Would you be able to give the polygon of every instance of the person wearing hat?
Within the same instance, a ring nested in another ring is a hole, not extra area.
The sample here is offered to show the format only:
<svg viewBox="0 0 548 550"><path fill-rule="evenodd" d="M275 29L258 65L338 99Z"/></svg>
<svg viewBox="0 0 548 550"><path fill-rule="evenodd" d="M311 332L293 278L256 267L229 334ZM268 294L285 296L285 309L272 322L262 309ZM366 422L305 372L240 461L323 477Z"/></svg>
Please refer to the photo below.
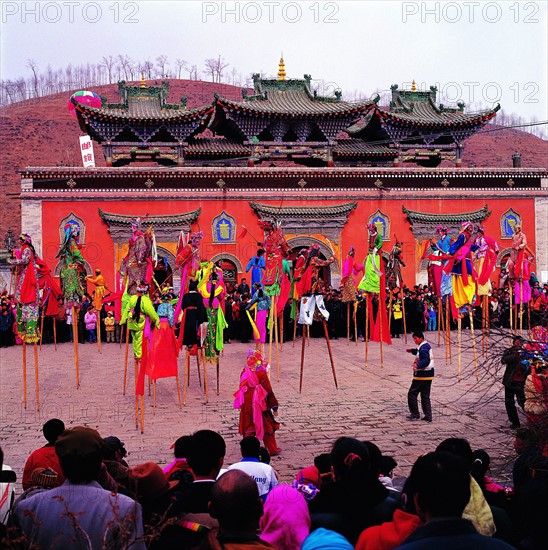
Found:
<svg viewBox="0 0 548 550"><path fill-rule="evenodd" d="M55 448L66 480L61 486L28 498L17 505L14 510L14 520L26 536L41 548L74 548L78 547L96 549L107 547L130 547L134 550L145 550L145 545L142 539L143 530L141 506L131 498L104 490L96 480L101 470L104 441L96 430L80 426L65 431L56 439Z"/></svg>
<svg viewBox="0 0 548 550"><path fill-rule="evenodd" d="M97 311L101 311L102 307L102 300L104 296L108 294L108 290L106 284L105 278L101 273L101 269L95 269L95 277L89 276L85 277L87 281L95 285L95 289L93 293L93 305Z"/></svg>
<svg viewBox="0 0 548 550"><path fill-rule="evenodd" d="M106 342L108 343L110 342L115 343L115 320L114 315L112 311L108 311L106 317L102 320L105 326Z"/></svg>

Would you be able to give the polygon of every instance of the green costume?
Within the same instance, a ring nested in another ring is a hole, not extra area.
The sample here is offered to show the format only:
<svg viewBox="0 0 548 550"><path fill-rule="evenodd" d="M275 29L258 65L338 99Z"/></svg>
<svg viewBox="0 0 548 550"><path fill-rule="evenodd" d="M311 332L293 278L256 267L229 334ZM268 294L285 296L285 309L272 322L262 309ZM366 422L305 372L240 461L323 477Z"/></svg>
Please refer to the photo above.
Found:
<svg viewBox="0 0 548 550"><path fill-rule="evenodd" d="M132 343L135 359L141 359L142 355L143 334L145 326L146 317L149 317L152 323L158 328L160 324L159 318L150 299L147 295L134 295L129 298L125 305L120 323L122 325L128 322L128 327L132 334ZM133 319L138 300L140 303L140 313L137 319Z"/></svg>

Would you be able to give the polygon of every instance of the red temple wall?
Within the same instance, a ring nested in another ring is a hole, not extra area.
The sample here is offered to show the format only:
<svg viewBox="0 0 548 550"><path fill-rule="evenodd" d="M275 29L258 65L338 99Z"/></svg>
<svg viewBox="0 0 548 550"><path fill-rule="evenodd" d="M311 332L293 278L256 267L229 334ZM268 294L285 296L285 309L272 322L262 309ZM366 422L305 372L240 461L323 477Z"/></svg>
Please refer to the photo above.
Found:
<svg viewBox="0 0 548 550"><path fill-rule="evenodd" d="M99 216L98 209L111 213L138 216L179 214L202 208L199 218L191 229L205 232L201 247L202 258L210 258L217 254L226 253L236 256L245 267L250 257L254 255L257 247L254 238L263 239L257 224L258 217L247 202L251 200L272 206L287 207L296 205L321 207L349 202L342 191L337 192L338 198L319 201L270 201L260 197L253 197L251 193L244 199L223 198L220 193L213 191L210 201L187 198L161 201L113 200L47 201L42 202L42 255L53 269L56 264L55 256L59 247L59 223L71 212L83 219L86 225L85 245L82 253L93 269L100 268L110 285L114 281L115 261L115 247L107 226ZM524 233L528 236L530 249L535 250L535 207L533 198L515 199L448 199L392 199L387 197L373 200L360 200L356 209L351 212L337 244L329 241L341 266L350 245L356 248L356 259L361 263L366 252L366 224L369 216L379 210L390 218L390 241L384 243L383 250L389 252L394 242L394 234L403 244L403 259L406 263L403 274L407 285L414 285L420 259L417 255L415 240L407 217L402 211L402 205L409 210L433 214L456 214L478 210L487 205L491 214L484 222L486 232L497 240L501 250L510 246L511 240L501 240L500 225L501 216L511 207L522 217ZM236 244L213 244L212 220L223 211L236 219ZM250 232L243 238L238 240L243 224Z"/></svg>

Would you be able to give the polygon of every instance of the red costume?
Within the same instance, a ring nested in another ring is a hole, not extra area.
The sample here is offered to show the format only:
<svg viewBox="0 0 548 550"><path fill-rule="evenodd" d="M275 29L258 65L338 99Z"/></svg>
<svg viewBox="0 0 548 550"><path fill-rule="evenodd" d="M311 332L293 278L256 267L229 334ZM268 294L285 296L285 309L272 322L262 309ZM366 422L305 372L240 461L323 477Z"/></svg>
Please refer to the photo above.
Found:
<svg viewBox="0 0 548 550"><path fill-rule="evenodd" d="M263 440L266 448L271 455L278 454L281 450L277 445L275 437L275 431L280 428L274 417L278 409L278 402L273 392L267 373L269 365L259 352L255 351L248 356L247 363L241 375L239 388L235 395L234 408L240 410L239 433L243 436L255 435L258 439Z"/></svg>

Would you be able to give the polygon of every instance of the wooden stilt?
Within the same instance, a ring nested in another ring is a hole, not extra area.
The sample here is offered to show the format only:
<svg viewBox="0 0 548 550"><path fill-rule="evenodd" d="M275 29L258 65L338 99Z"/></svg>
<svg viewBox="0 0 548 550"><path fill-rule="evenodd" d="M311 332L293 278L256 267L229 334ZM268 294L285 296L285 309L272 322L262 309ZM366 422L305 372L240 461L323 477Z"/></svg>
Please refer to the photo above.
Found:
<svg viewBox="0 0 548 550"><path fill-rule="evenodd" d="M99 353L102 353L101 331L101 318L100 311L97 311L96 317L97 319L96 328L97 328L96 332L98 349Z"/></svg>
<svg viewBox="0 0 548 550"><path fill-rule="evenodd" d="M216 359L216 372L217 390L217 395L219 395L220 369L219 360L219 356L217 356Z"/></svg>
<svg viewBox="0 0 548 550"><path fill-rule="evenodd" d="M307 341L307 346L310 346L310 327L309 325L305 325L306 329Z"/></svg>
<svg viewBox="0 0 548 550"><path fill-rule="evenodd" d="M127 324L125 326L125 356L124 363L123 386L123 395L127 394L126 393L127 370L128 368L129 345L129 332ZM120 343L121 345L122 338L120 338Z"/></svg>
<svg viewBox="0 0 548 550"><path fill-rule="evenodd" d="M306 337L306 325L302 325L302 344L301 355L300 376L299 391L301 394L302 390L303 379L304 361L305 357Z"/></svg>
<svg viewBox="0 0 548 550"><path fill-rule="evenodd" d="M40 408L40 404L39 385L39 370L38 351L38 347L35 341L33 345L34 349L34 356L35 378L35 384L36 404L36 408L39 412Z"/></svg>
<svg viewBox="0 0 548 550"><path fill-rule="evenodd" d="M134 359L134 370L135 392L135 420L136 428L139 428L139 405L140 401L139 396L136 391L137 385L138 374L139 366L139 359L135 358Z"/></svg>
<svg viewBox="0 0 548 550"><path fill-rule="evenodd" d="M186 402L187 388L189 384L190 370L190 356L187 348L185 356L185 363L183 373L183 405L186 406Z"/></svg>
<svg viewBox="0 0 548 550"><path fill-rule="evenodd" d="M57 351L57 333L56 329L57 323L57 319L56 317L52 317L53 325L53 332L54 346L54 350Z"/></svg>
<svg viewBox="0 0 548 550"><path fill-rule="evenodd" d="M277 381L280 382L280 375L279 352L279 334L278 317L276 313L277 303L277 297L273 295L273 309L274 313L273 318L274 324L275 346L275 356L277 377Z"/></svg>
<svg viewBox="0 0 548 550"><path fill-rule="evenodd" d="M357 300L356 302L352 302L353 306L353 313L354 331L355 345L358 346L358 338L357 317L357 307L358 305Z"/></svg>
<svg viewBox="0 0 548 550"><path fill-rule="evenodd" d="M448 352L449 364L452 364L452 354L451 331L450 308L449 300L449 296L446 296L446 302L445 306L446 310L446 331L448 348Z"/></svg>
<svg viewBox="0 0 548 550"><path fill-rule="evenodd" d="M391 330L392 316L392 295L390 295L389 300L388 308L387 312L388 316L388 331L392 334ZM379 303L380 301L380 294L379 296ZM384 304L384 307L386 307L386 304Z"/></svg>
<svg viewBox="0 0 548 550"><path fill-rule="evenodd" d="M45 310L43 306L42 308L41 318L40 325L40 333L39 348L41 351L43 337L44 319Z"/></svg>
<svg viewBox="0 0 548 550"><path fill-rule="evenodd" d="M202 386L201 374L200 367L200 359L198 353L196 355L196 360L197 370L199 383L200 389Z"/></svg>
<svg viewBox="0 0 548 550"><path fill-rule="evenodd" d="M329 355L332 371L334 381L336 389L338 389L337 377L336 376L335 367L332 352L329 338L327 324L324 317L323 319L322 317L323 326Z"/></svg>
<svg viewBox="0 0 548 550"><path fill-rule="evenodd" d="M181 410L183 405L181 394L179 380L179 375L177 371L176 376L176 386L178 398L179 406Z"/></svg>
<svg viewBox="0 0 548 550"><path fill-rule="evenodd" d="M72 318L73 340L73 345L75 366L76 382L76 386L77 390L80 386L79 379L79 366L78 343L78 318L76 314L76 309L74 305L72 307Z"/></svg>
<svg viewBox="0 0 548 550"><path fill-rule="evenodd" d="M460 312L459 312L457 324L458 335L457 352L458 374L458 380L460 383L461 375L461 332L462 324L461 319Z"/></svg>
<svg viewBox="0 0 548 550"><path fill-rule="evenodd" d="M519 310L519 328L520 334L522 333L523 329L523 281L520 277L519 282L520 299Z"/></svg>
<svg viewBox="0 0 548 550"><path fill-rule="evenodd" d="M402 312L404 335L404 343L407 344L407 328L406 323L405 304L405 299L403 295L402 297Z"/></svg>
<svg viewBox="0 0 548 550"><path fill-rule="evenodd" d="M381 303L380 294L379 296L378 308L377 312L379 325L379 335L380 355L380 359L381 369L384 365L383 344L383 319L382 312L381 308L386 305Z"/></svg>
<svg viewBox="0 0 548 550"><path fill-rule="evenodd" d="M350 343L350 306L351 302L348 302L346 303L347 307L347 340L348 346Z"/></svg>
<svg viewBox="0 0 548 550"><path fill-rule="evenodd" d="M153 413L155 416L156 408L157 390L156 380L154 380L153 383Z"/></svg>
<svg viewBox="0 0 548 550"><path fill-rule="evenodd" d="M145 419L145 415L144 402L145 398L143 394L141 397L140 395L140 430L142 435L144 433Z"/></svg>
<svg viewBox="0 0 548 550"><path fill-rule="evenodd" d="M442 324L441 319L442 321L442 317L440 317L440 312L443 313L443 312L440 307L441 305L441 299L442 298L438 297L438 305L437 309L438 309L437 313L438 323L437 329L438 335L438 347L440 346L441 342L441 334L442 330L441 328Z"/></svg>
<svg viewBox="0 0 548 550"><path fill-rule="evenodd" d="M208 388L207 367L207 362L205 356L205 352L203 348L199 348L201 355L204 372L204 384L205 400L207 404L208 402Z"/></svg>
<svg viewBox="0 0 548 550"><path fill-rule="evenodd" d="M284 319L284 313L282 310L282 314L281 314L278 319L278 323L280 335L280 351L283 351L284 337L285 326Z"/></svg>
<svg viewBox="0 0 548 550"><path fill-rule="evenodd" d="M272 301L268 317L269 339L269 347L268 360L269 364L272 364L272 351L274 335L274 319L273 321L274 313L274 307L273 305L274 301L274 297L272 297Z"/></svg>
<svg viewBox="0 0 548 550"><path fill-rule="evenodd" d="M150 398L151 395L151 380L149 376L148 378L148 394Z"/></svg>
<svg viewBox="0 0 548 550"><path fill-rule="evenodd" d="M24 407L26 410L27 406L27 354L25 338L25 334L21 334L23 340L22 345L22 356L23 378L23 387Z"/></svg>
<svg viewBox="0 0 548 550"><path fill-rule="evenodd" d="M510 314L509 318L510 330L513 334L514 333L513 326L514 326L513 321L514 312L513 311L513 286L511 280L509 283L509 298Z"/></svg>
<svg viewBox="0 0 548 550"><path fill-rule="evenodd" d="M299 304L299 302L297 302L296 309L296 315L294 320L293 321L294 324L293 329L293 348L295 345L296 335L300 309Z"/></svg>
<svg viewBox="0 0 548 550"><path fill-rule="evenodd" d="M473 351L474 366L475 366L476 381L479 379L477 359L477 354L475 336L474 322L473 318L472 307L473 306L469 305L469 318L471 335Z"/></svg>
<svg viewBox="0 0 548 550"><path fill-rule="evenodd" d="M369 303L369 294L366 293L365 302L365 367L368 367L368 351L369 331L369 321L368 317Z"/></svg>

